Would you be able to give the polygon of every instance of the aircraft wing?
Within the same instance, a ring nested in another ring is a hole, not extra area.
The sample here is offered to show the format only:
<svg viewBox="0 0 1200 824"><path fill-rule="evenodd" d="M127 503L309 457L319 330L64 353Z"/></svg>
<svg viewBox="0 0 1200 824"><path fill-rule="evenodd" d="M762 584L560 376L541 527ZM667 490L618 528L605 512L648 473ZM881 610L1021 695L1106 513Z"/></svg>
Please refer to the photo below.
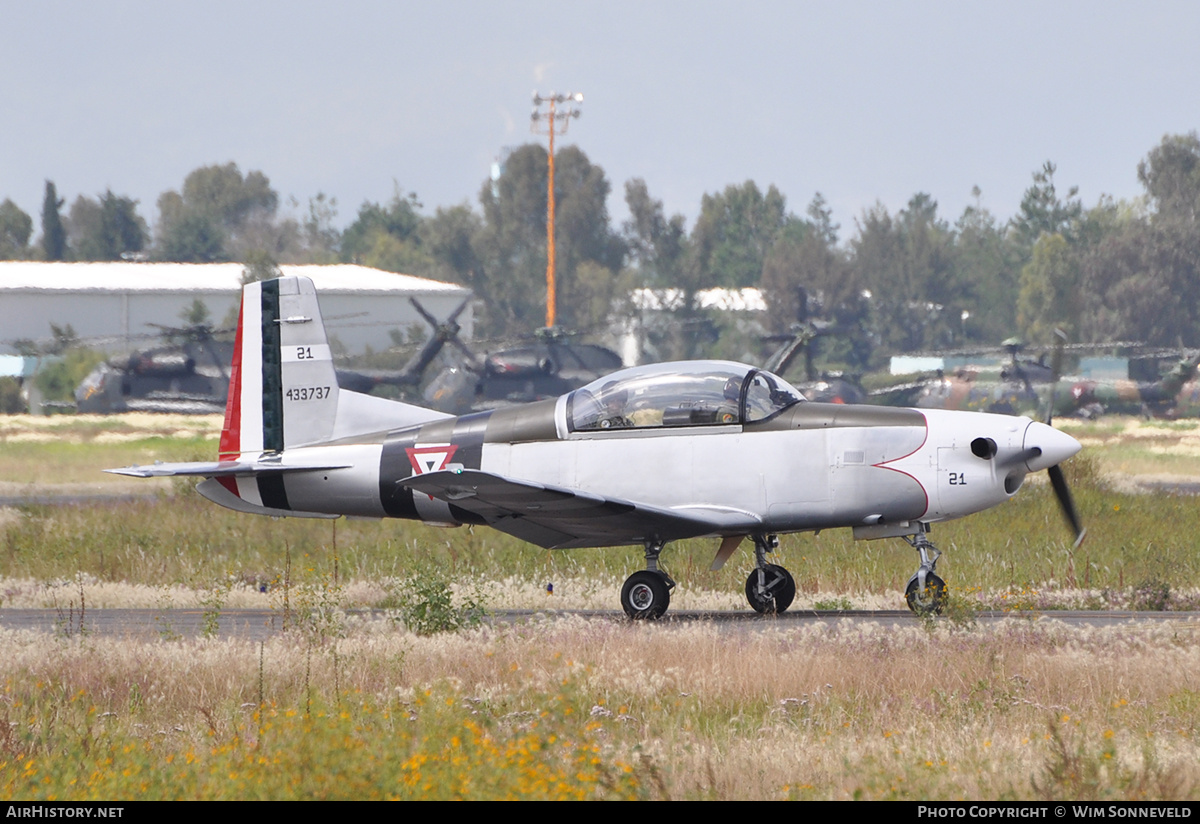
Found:
<svg viewBox="0 0 1200 824"><path fill-rule="evenodd" d="M732 512L715 509L682 513L638 503L599 496L578 490L550 486L474 470L426 473L401 481L401 486L426 494L479 517L489 526L544 548L553 549L625 545L656 541L668 541L713 534L745 534L754 530L758 522L750 513Z"/></svg>
<svg viewBox="0 0 1200 824"><path fill-rule="evenodd" d="M146 478L153 477L186 476L215 477L303 471L314 471L347 468L352 464L304 465L282 465L276 462L262 461L223 461L219 462L157 462L151 465L133 466L103 470L108 473Z"/></svg>

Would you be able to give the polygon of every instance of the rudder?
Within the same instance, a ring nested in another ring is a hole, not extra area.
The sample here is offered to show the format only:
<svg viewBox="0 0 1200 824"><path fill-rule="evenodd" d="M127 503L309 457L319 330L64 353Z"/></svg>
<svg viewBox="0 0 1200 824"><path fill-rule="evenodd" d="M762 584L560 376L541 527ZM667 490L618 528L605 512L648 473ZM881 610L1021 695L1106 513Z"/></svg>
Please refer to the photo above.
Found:
<svg viewBox="0 0 1200 824"><path fill-rule="evenodd" d="M331 438L336 424L339 390L331 354L312 280L300 277L286 277L248 284L243 288L220 451L220 460L231 460L245 453L281 453L285 448L323 442Z"/></svg>

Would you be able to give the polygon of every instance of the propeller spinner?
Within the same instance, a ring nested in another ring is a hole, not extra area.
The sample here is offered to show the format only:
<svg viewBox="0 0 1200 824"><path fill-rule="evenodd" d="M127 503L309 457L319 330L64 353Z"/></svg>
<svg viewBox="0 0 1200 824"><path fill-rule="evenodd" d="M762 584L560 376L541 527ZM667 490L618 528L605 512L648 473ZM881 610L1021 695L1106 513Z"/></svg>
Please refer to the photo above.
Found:
<svg viewBox="0 0 1200 824"><path fill-rule="evenodd" d="M1081 446L1076 439L1048 425L1034 421L1026 429L1022 457L1029 471L1046 470L1061 510L1075 537L1075 546L1080 545L1087 531L1082 527L1080 519L1060 464L1080 451Z"/></svg>

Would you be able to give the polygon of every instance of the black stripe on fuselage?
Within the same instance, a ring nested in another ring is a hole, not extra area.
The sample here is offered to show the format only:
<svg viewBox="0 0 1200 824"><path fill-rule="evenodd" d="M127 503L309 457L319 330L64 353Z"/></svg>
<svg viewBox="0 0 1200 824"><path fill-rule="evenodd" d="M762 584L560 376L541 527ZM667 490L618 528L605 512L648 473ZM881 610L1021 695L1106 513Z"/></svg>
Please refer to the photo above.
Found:
<svg viewBox="0 0 1200 824"><path fill-rule="evenodd" d="M414 504L411 490L399 486L397 482L411 477L413 469L406 450L414 446L417 441L420 427L389 433L382 447L379 475L380 502L388 517L415 519L419 518Z"/></svg>
<svg viewBox="0 0 1200 824"><path fill-rule="evenodd" d="M493 413L491 410L461 416L455 420L451 442L457 446L452 462L469 469L481 469L482 449L487 428Z"/></svg>
<svg viewBox="0 0 1200 824"><path fill-rule="evenodd" d="M415 473L409 450L436 444L450 444L455 448L447 463L458 464L471 469L481 469L482 447L491 412L487 411L429 423L421 426L389 433L382 447L379 476L380 502L389 517L419 519L411 489L399 487L399 482L410 478ZM475 516L452 507L450 512L460 523L479 523Z"/></svg>
<svg viewBox="0 0 1200 824"><path fill-rule="evenodd" d="M286 492L283 473L264 473L257 476L257 486L264 507L281 510L291 510Z"/></svg>
<svg viewBox="0 0 1200 824"><path fill-rule="evenodd" d="M264 451L280 452L284 449L283 397L281 369L279 287L278 280L269 280L261 283L261 308L260 312L262 348L261 357L262 379L262 426Z"/></svg>

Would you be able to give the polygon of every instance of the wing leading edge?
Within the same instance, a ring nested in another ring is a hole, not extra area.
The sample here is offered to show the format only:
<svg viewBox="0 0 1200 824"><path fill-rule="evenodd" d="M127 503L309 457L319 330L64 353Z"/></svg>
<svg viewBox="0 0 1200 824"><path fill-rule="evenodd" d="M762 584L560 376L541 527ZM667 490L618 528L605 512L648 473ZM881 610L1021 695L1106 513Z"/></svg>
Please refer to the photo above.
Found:
<svg viewBox="0 0 1200 824"><path fill-rule="evenodd" d="M750 513L713 510L684 514L643 504L598 496L585 492L512 479L475 470L428 472L399 482L400 486L429 495L476 516L489 526L546 549L558 549L626 545L659 541L663 542L714 534L745 534L759 523Z"/></svg>

